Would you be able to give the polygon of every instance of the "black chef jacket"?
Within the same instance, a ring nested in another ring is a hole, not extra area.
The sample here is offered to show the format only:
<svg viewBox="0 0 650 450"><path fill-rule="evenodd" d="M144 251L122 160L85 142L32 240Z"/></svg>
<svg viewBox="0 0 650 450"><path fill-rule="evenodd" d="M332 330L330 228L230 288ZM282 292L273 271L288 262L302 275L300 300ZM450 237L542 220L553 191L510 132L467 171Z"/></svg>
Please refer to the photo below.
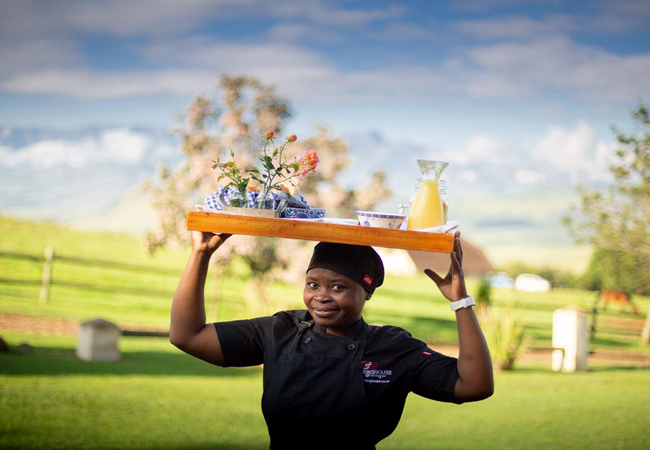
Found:
<svg viewBox="0 0 650 450"><path fill-rule="evenodd" d="M262 408L269 430L272 448L324 448L332 445L345 448L372 449L375 444L392 433L399 422L408 393L412 392L430 399L454 403L453 391L458 375L456 365L458 360L436 352L401 328L390 326L370 326L361 319L350 327L347 338L327 334L324 328L316 324L306 310L281 312L271 317L215 323L226 366L242 367L264 364L264 393Z"/></svg>

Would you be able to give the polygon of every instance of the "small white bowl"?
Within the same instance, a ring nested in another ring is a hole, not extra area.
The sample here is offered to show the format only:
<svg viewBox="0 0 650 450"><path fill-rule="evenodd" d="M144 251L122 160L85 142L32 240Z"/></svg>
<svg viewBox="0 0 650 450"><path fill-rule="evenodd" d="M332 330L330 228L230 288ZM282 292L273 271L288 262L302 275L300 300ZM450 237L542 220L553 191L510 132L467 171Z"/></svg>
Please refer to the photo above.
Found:
<svg viewBox="0 0 650 450"><path fill-rule="evenodd" d="M368 211L357 211L357 215L360 225L364 226L385 228L398 229L405 219L406 215L395 214L391 213L384 213Z"/></svg>

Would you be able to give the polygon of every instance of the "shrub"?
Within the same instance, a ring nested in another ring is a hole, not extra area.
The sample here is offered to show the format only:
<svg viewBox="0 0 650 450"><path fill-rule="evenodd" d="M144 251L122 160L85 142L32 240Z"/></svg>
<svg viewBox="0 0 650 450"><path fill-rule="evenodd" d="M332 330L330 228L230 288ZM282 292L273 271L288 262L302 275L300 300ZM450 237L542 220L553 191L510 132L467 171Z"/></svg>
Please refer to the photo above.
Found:
<svg viewBox="0 0 650 450"><path fill-rule="evenodd" d="M530 342L530 336L527 335L523 321L519 312L515 310L513 306L509 306L497 312L491 307L484 306L478 308L478 317L486 339L494 367L503 370L513 370L516 359L526 351Z"/></svg>
<svg viewBox="0 0 650 450"><path fill-rule="evenodd" d="M481 307L489 307L491 304L491 287L490 282L487 276L481 277L476 296L476 303Z"/></svg>

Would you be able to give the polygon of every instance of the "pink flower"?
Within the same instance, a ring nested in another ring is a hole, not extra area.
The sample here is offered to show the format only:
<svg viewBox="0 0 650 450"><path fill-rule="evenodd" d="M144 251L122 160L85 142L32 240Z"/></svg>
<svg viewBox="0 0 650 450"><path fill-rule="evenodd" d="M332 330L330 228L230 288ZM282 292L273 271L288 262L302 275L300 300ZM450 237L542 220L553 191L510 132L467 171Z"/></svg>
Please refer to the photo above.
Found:
<svg viewBox="0 0 650 450"><path fill-rule="evenodd" d="M303 178L307 177L311 172L315 172L316 167L319 161L316 151L312 150L308 151L305 151L300 157L295 159L298 165L296 168L296 172L302 172L298 175Z"/></svg>
<svg viewBox="0 0 650 450"><path fill-rule="evenodd" d="M266 132L265 137L268 139L273 139L275 136L274 131L271 130Z"/></svg>
<svg viewBox="0 0 650 450"><path fill-rule="evenodd" d="M319 159L317 155L317 152L313 150L308 150L310 151L306 151L303 155L303 159L306 165L315 171L317 165L319 161Z"/></svg>
<svg viewBox="0 0 650 450"><path fill-rule="evenodd" d="M297 140L297 136L294 134L293 134L289 136L288 135L287 140L290 142L295 142Z"/></svg>

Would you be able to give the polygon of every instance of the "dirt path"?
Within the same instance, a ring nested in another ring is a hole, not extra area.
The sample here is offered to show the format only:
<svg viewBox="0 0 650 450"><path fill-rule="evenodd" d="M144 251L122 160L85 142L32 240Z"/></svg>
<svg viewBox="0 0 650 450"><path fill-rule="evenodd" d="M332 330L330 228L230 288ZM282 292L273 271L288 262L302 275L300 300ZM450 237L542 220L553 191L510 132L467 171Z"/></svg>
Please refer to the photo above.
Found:
<svg viewBox="0 0 650 450"><path fill-rule="evenodd" d="M46 318L40 317L6 313L0 312L0 333L7 331L43 335L76 335L78 330L79 322L72 320L57 318Z"/></svg>
<svg viewBox="0 0 650 450"><path fill-rule="evenodd" d="M44 335L58 335L77 336L79 322L74 320L55 318L49 318L6 313L0 312L0 337L4 331ZM599 363L646 368L650 368L650 346L647 351L601 350L589 355L589 363ZM522 356L521 361L533 361L538 362L551 361L551 350L533 350ZM458 352L457 347L449 346L441 347L437 346L436 350L452 356L457 356ZM135 327L123 327L124 330L137 331ZM155 329L148 329L143 331L166 331Z"/></svg>
<svg viewBox="0 0 650 450"><path fill-rule="evenodd" d="M0 312L0 334L6 331L16 332L29 334L66 336L77 336L80 321L58 318L40 317ZM121 326L121 330L130 331L157 332L163 332L168 331L153 327L137 327L136 326Z"/></svg>

